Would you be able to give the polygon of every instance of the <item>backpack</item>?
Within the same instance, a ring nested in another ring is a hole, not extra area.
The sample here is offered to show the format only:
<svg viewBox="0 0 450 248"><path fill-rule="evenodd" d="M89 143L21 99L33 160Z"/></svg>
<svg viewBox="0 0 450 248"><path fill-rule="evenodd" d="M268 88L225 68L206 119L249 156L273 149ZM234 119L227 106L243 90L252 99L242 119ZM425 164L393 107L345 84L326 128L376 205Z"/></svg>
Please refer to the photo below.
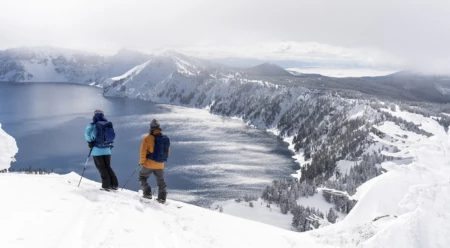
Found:
<svg viewBox="0 0 450 248"><path fill-rule="evenodd" d="M170 139L165 135L156 135L150 134L155 137L154 153L148 153L146 157L157 162L165 162L167 161L170 144Z"/></svg>
<svg viewBox="0 0 450 248"><path fill-rule="evenodd" d="M100 148L108 148L113 147L112 143L114 143L115 134L112 123L108 121L98 121L94 124L95 126L96 132L96 136L94 142L94 146Z"/></svg>

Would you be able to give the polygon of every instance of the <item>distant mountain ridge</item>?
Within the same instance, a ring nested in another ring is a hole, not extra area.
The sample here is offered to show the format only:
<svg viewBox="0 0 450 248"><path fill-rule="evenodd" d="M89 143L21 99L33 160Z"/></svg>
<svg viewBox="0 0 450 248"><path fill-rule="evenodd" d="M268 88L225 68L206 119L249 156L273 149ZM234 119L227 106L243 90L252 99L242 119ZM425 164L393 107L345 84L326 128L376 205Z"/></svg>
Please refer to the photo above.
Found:
<svg viewBox="0 0 450 248"><path fill-rule="evenodd" d="M293 75L281 67L275 64L268 63L264 63L256 66L244 70L246 71L248 75L253 76L291 76Z"/></svg>
<svg viewBox="0 0 450 248"><path fill-rule="evenodd" d="M151 84L165 82L166 84L171 80L180 76L188 78L201 84L205 79L214 84L232 78L240 82L255 81L263 81L275 85L291 87L303 87L311 90L338 92L355 92L350 94L373 96L395 100L414 101L425 101L443 103L450 103L450 80L444 76L432 76L409 72L401 72L386 76L354 78L335 78L327 77L317 74L301 74L290 72L275 64L265 63L249 68L236 68L205 60L191 57L172 51L156 54L146 54L134 51L123 49L113 56L102 56L75 50L49 47L24 48L8 49L0 52L0 82L60 82L95 85L108 88L109 94L112 85L116 86L124 81L129 82L134 81L133 85L137 85L137 81L145 81L146 75L151 75L143 89L121 84L120 93L127 88L133 88L136 94L145 95ZM133 73L132 80L127 73L147 62L148 69ZM116 82L120 78L121 82Z"/></svg>

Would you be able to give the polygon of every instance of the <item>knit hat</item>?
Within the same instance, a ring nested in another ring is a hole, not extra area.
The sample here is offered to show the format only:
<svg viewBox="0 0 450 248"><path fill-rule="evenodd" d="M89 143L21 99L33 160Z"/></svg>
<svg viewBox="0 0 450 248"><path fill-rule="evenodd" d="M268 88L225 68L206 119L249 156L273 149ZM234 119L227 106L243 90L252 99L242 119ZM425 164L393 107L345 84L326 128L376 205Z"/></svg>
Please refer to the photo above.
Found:
<svg viewBox="0 0 450 248"><path fill-rule="evenodd" d="M150 128L152 129L157 128L161 127L160 126L159 122L155 119L153 119L150 124Z"/></svg>
<svg viewBox="0 0 450 248"><path fill-rule="evenodd" d="M103 111L98 109L99 110L95 110L94 112L94 116L97 114L101 113L104 114L104 112Z"/></svg>

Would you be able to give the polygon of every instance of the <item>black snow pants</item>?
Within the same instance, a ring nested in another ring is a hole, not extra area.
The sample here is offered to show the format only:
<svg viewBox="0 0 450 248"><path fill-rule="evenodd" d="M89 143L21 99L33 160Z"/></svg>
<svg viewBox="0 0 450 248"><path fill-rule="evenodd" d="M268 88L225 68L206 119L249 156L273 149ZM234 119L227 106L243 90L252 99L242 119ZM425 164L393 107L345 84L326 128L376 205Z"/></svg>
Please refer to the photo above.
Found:
<svg viewBox="0 0 450 248"><path fill-rule="evenodd" d="M111 159L111 155L104 155L100 156L93 156L95 165L99 172L102 180L102 188L106 189L113 188L118 188L118 180L116 176L116 175L111 167L110 161Z"/></svg>

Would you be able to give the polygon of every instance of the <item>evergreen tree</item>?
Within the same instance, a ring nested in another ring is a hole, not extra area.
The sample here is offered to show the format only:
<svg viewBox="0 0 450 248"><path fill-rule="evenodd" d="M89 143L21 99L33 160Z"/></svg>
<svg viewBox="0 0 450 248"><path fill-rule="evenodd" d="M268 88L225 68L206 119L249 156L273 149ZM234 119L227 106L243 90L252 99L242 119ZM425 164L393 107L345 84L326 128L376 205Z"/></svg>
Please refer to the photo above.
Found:
<svg viewBox="0 0 450 248"><path fill-rule="evenodd" d="M334 208L330 208L330 209L327 215L327 219L329 222L334 224L334 222L335 224L337 219L338 217L338 216L334 210L332 209Z"/></svg>

